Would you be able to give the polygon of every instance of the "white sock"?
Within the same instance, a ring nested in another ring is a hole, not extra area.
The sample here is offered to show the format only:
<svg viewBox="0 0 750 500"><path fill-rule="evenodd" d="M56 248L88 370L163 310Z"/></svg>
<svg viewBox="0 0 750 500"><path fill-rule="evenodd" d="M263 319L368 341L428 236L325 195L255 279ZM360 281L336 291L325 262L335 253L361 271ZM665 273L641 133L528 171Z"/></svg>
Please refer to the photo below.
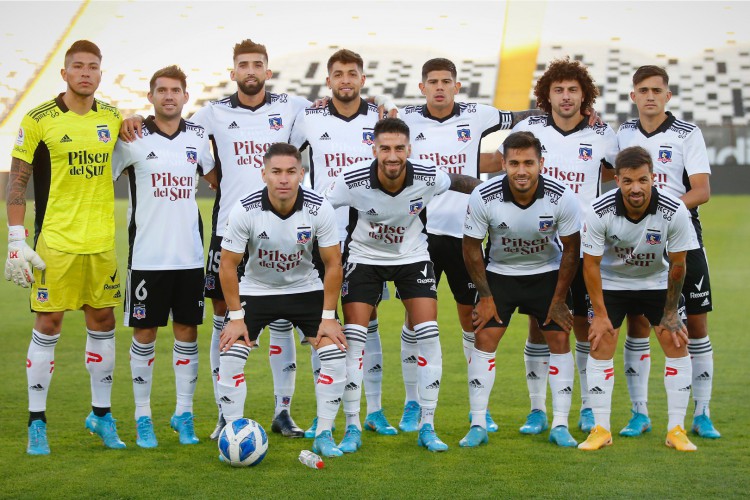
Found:
<svg viewBox="0 0 750 500"><path fill-rule="evenodd" d="M363 353L367 335L367 327L354 324L346 324L344 327L344 333L347 339L348 347L346 354L346 366L347 376L345 388L343 395L343 405L346 418L346 426L354 425L361 430L360 414L361 396L361 388L363 377Z"/></svg>
<svg viewBox="0 0 750 500"><path fill-rule="evenodd" d="M54 369L54 356L55 348L61 334L53 335L45 335L35 330L32 330L32 337L27 354L27 372L29 411L34 412L41 412L46 410L46 400Z"/></svg>
<svg viewBox="0 0 750 500"><path fill-rule="evenodd" d="M575 346L575 360L577 369L579 376L579 382L581 393L581 410L585 409L590 407L588 400L587 367L587 362L590 351L590 342L586 342L576 341Z"/></svg>
<svg viewBox="0 0 750 500"><path fill-rule="evenodd" d="M490 394L494 384L496 375L495 364L495 353L489 353L473 348L469 359L468 370L469 395L471 416L471 425L486 428L486 415Z"/></svg>
<svg viewBox="0 0 750 500"><path fill-rule="evenodd" d="M467 363L468 364L474 348L475 336L474 332L468 332L462 330L462 343L464 355Z"/></svg>
<svg viewBox="0 0 750 500"><path fill-rule="evenodd" d="M552 428L559 426L563 426L568 427L568 418L572 401L572 389L574 381L574 361L572 353L570 352L563 354L557 354L551 353L549 360L549 383L552 396L552 403L553 415Z"/></svg>
<svg viewBox="0 0 750 500"><path fill-rule="evenodd" d="M295 338L292 324L285 320L276 320L269 325L270 336L269 345L269 360L273 378L275 405L274 417L284 410L289 411L295 389L296 373L296 353Z"/></svg>
<svg viewBox="0 0 750 500"><path fill-rule="evenodd" d="M131 344L129 354L135 406L135 419L137 420L141 417L146 416L150 418L152 415L150 405L150 397L153 379L153 375L155 356L155 342L149 343L140 343L133 338Z"/></svg>
<svg viewBox="0 0 750 500"><path fill-rule="evenodd" d="M193 399L197 383L199 362L197 342L183 342L175 340L173 350L173 365L175 377L176 391L176 401L175 414L179 416L186 412L193 413Z"/></svg>
<svg viewBox="0 0 750 500"><path fill-rule="evenodd" d="M688 351L691 358L693 379L692 380L693 399L695 403L694 416L698 416L705 413L706 416L710 417L709 405L712 392L712 384L714 369L712 345L708 336L700 339L688 339Z"/></svg>
<svg viewBox="0 0 750 500"><path fill-rule="evenodd" d="M405 402L414 401L418 401L417 375L418 367L417 365L418 361L419 351L413 330L408 329L407 325L403 325L401 336L401 359L402 373L405 390Z"/></svg>
<svg viewBox="0 0 750 500"><path fill-rule="evenodd" d="M313 382L316 383L320 373L321 368L321 364L318 353L312 345L310 346L311 352L311 365L313 377Z"/></svg>
<svg viewBox="0 0 750 500"><path fill-rule="evenodd" d="M418 379L419 401L421 409L420 430L424 424L433 424L435 410L437 405L442 372L442 355L437 321L429 321L414 325L415 337L419 347L418 370Z"/></svg>
<svg viewBox="0 0 750 500"><path fill-rule="evenodd" d="M692 379L692 368L689 356L685 356L678 358L665 357L665 371L664 382L667 395L668 419L668 431L679 425L684 429L684 420L689 402Z"/></svg>
<svg viewBox="0 0 750 500"><path fill-rule="evenodd" d="M597 360L590 356L587 362L587 378L589 390L589 400L590 406L594 415L595 423L608 431L611 429L610 425L611 403L614 384L614 368L613 359L603 360Z"/></svg>
<svg viewBox="0 0 750 500"><path fill-rule="evenodd" d="M220 342L220 338L224 323L224 316L213 315L213 326L209 353L210 357L210 363L215 401L219 415L221 415L220 395L219 394L217 382L219 374L220 353L219 348Z"/></svg>
<svg viewBox="0 0 750 500"><path fill-rule="evenodd" d="M378 329L378 320L376 319L369 322L368 328L367 339L364 350L363 363L363 380L368 414L375 412L382 409L382 386L383 374L382 369L383 359L381 341Z"/></svg>
<svg viewBox="0 0 750 500"><path fill-rule="evenodd" d="M526 375L527 385L531 402L531 410L537 410L546 411L546 394L550 352L547 344L536 344L530 343L527 339L524 350L524 359L526 370Z"/></svg>
<svg viewBox="0 0 750 500"><path fill-rule="evenodd" d="M92 399L92 407L107 408L111 407L111 395L115 362L115 345L114 330L106 332L91 331L87 329L87 338L85 360L85 364L90 376Z"/></svg>
<svg viewBox="0 0 750 500"><path fill-rule="evenodd" d="M251 349L247 346L235 343L232 347L220 354L220 360L218 386L220 397L220 401L224 417L227 423L242 418L247 392L247 388L244 373L244 368Z"/></svg>
<svg viewBox="0 0 750 500"><path fill-rule="evenodd" d="M648 415L647 403L648 399L648 383L650 372L651 363L650 348L650 338L635 338L627 336L625 340L623 362L624 360L624 372L626 379L632 405L632 410L638 413Z"/></svg>
<svg viewBox="0 0 750 500"><path fill-rule="evenodd" d="M347 377L346 360L346 354L333 344L319 349L318 356L321 361L321 369L319 378L315 386L315 391L317 403L317 423L316 436L322 432L331 430L342 400Z"/></svg>

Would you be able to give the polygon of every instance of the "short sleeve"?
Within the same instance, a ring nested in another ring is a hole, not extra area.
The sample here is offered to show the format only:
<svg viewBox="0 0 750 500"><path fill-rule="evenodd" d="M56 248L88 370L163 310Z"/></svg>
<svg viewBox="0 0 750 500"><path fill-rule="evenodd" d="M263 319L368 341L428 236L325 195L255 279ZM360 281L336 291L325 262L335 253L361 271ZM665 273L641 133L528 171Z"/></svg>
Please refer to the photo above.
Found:
<svg viewBox="0 0 750 500"><path fill-rule="evenodd" d="M307 136L305 116L305 110L303 109L298 114L294 122L289 140L289 143L297 147L300 151L303 150L307 143Z"/></svg>
<svg viewBox="0 0 750 500"><path fill-rule="evenodd" d="M695 174L711 174L711 171L704 138L700 129L697 126L685 139L683 152L685 169L689 177Z"/></svg>
<svg viewBox="0 0 750 500"><path fill-rule="evenodd" d="M210 136L214 134L212 119L213 114L211 105L207 104L195 112L189 120L203 127L208 135Z"/></svg>
<svg viewBox="0 0 750 500"><path fill-rule="evenodd" d="M230 213L221 244L222 248L232 252L244 254L250 234L252 230L252 223L249 221L244 208L240 202L237 202Z"/></svg>
<svg viewBox="0 0 750 500"><path fill-rule="evenodd" d="M673 217L669 225L667 241L667 248L668 252L678 252L696 249L699 245L694 234L694 228L691 221L690 213L682 201L678 200L679 206Z"/></svg>
<svg viewBox="0 0 750 500"><path fill-rule="evenodd" d="M440 169L436 168L435 189L436 189L435 193L436 195L441 194L449 190L451 185L451 180L449 176L445 172Z"/></svg>
<svg viewBox="0 0 750 500"><path fill-rule="evenodd" d="M214 169L215 165L215 160L213 156L212 157L210 142L206 133L201 140L201 145L199 155L199 166L201 170L201 175L206 175Z"/></svg>
<svg viewBox="0 0 750 500"><path fill-rule="evenodd" d="M606 235L606 229L604 221L604 217L600 218L595 212L591 205L585 211L581 246L584 253L594 256L602 256L604 252L605 239Z"/></svg>
<svg viewBox="0 0 750 500"><path fill-rule="evenodd" d="M318 216L319 220L318 228L316 233L318 246L324 248L339 245L340 243L336 218L334 209L328 200L323 200L320 211Z"/></svg>
<svg viewBox="0 0 750 500"><path fill-rule="evenodd" d="M473 238L483 240L487 232L489 224L489 220L487 216L487 209L480 192L480 186L477 186L472 192L469 198L464 224L464 235Z"/></svg>
<svg viewBox="0 0 750 500"><path fill-rule="evenodd" d="M349 190L344 179L343 180L343 174L332 181L325 193L325 197L334 208L338 208L344 206L350 206L349 197Z"/></svg>
<svg viewBox="0 0 750 500"><path fill-rule="evenodd" d="M115 145L112 160L112 177L115 182L122 174L124 170L132 164L131 155L131 145L122 140L118 140Z"/></svg>
<svg viewBox="0 0 750 500"><path fill-rule="evenodd" d="M22 119L12 151L12 156L30 164L32 163L36 150L43 137L43 133L39 124L27 114Z"/></svg>
<svg viewBox="0 0 750 500"><path fill-rule="evenodd" d="M580 206L574 194L569 188L565 189L558 205L559 214L557 220L557 230L559 235L563 237L571 235L581 231L581 221Z"/></svg>
<svg viewBox="0 0 750 500"><path fill-rule="evenodd" d="M617 136L611 127L607 126L604 133L605 145L605 151L604 156L601 160L605 168L609 169L613 169L614 167L616 157L619 152L619 149Z"/></svg>

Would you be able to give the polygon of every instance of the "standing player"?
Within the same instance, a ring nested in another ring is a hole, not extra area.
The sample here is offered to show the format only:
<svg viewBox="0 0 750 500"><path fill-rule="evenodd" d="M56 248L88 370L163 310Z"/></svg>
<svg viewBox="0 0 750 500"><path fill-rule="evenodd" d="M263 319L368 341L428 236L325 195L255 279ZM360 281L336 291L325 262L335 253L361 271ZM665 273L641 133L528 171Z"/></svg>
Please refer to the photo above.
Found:
<svg viewBox="0 0 750 500"><path fill-rule="evenodd" d="M553 397L554 420L549 440L561 447L575 447L577 443L567 429L574 377L574 361L570 351L569 334L573 321L567 302L571 282L576 274L580 257L580 226L579 207L572 190L548 176L540 174L545 162L542 156L542 143L529 132L517 132L508 136L502 145L506 175L497 177L475 189L470 198L465 221L463 245L464 260L479 297L475 312L476 339L470 358L468 373L472 421L470 431L460 442L461 447L475 447L487 442L486 413L489 398L495 379L495 352L516 308L522 309L535 318L549 346L555 375L550 381ZM489 259L486 265L482 245L489 230Z"/></svg>
<svg viewBox="0 0 750 500"><path fill-rule="evenodd" d="M346 168L325 194L334 207L350 207L351 220L348 230L348 254L341 294L345 323L344 331L349 345L347 352L347 384L361 385L363 374L359 359L366 340L369 318L380 297L383 281L394 281L401 299L412 322L418 347L418 385L421 416L418 444L434 452L447 450L448 446L437 437L433 424L442 373L442 358L437 321L437 290L432 264L429 259L425 231L424 209L433 197L450 189L468 192L480 183L476 178L445 173L433 165L413 164L406 159L411 155L408 126L397 118L386 118L375 125L374 132L373 161L363 161ZM347 430L339 448L345 452L355 452L361 445L361 433L354 418L347 413Z"/></svg>
<svg viewBox="0 0 750 500"><path fill-rule="evenodd" d="M694 124L679 120L664 109L671 98L668 73L663 69L655 66L641 66L633 75L633 91L630 95L639 112L639 118L623 123L617 133L620 149L637 145L647 149L653 161L656 187L681 199L690 211L692 224L700 247L687 253L687 274L682 292L686 300L688 344L693 370L692 388L695 405L692 427L693 432L704 438L719 438L720 434L715 428L710 418L709 402L711 397L713 376L713 350L708 334L707 313L713 309L709 273L697 208L708 201L710 196L710 169L704 140L700 129ZM628 336L624 358L626 374L634 372L643 376L628 376L628 385L633 405L633 419L622 432L628 435L637 435L651 428L647 410L648 374L650 364L648 330Z"/></svg>
<svg viewBox="0 0 750 500"><path fill-rule="evenodd" d="M186 76L178 66L168 66L156 72L151 78L148 99L154 106L154 116L145 119L143 137L131 143L119 141L115 149L113 167L114 179L126 172L130 183L130 248L126 294L124 324L134 329L130 353L130 361L134 392L137 445L146 448L156 447L150 404L157 328L166 325L171 314L175 339L173 355L177 400L175 412L170 421L182 444L199 443L195 435L192 409L198 371L197 325L202 324L204 303L202 223L195 197L195 174L211 174L214 164L207 135L203 128L180 118L189 96L186 90ZM215 176L209 175L209 182L215 183Z"/></svg>
<svg viewBox="0 0 750 500"><path fill-rule="evenodd" d="M299 151L290 144L273 144L265 154L262 174L267 187L243 197L233 207L223 239L220 271L228 308L228 320L221 337L221 346L219 387L225 418L228 423L242 417L247 390L244 378L244 365L260 331L270 322L282 317L287 318L307 335L307 339L317 350L322 365L315 388L317 403L317 433L312 449L326 456L338 456L342 454L333 441L331 429L343 395L346 376L345 353L346 341L335 315L342 278L341 258L334 211L329 202L314 192L299 186L304 174ZM322 283L312 261L313 243L316 242L325 270ZM242 281L238 283L236 270L246 251L249 255Z"/></svg>
<svg viewBox="0 0 750 500"><path fill-rule="evenodd" d="M454 63L447 59L437 58L426 61L422 68L422 80L418 87L427 100L424 105L404 107L403 118L414 136L412 143L412 158L421 163L434 164L446 173L471 175L478 178L480 173L493 172L498 168L490 162L485 161L489 155L480 155L481 139L487 135L498 130L508 129L529 115L536 114L535 110L516 112L499 111L491 106L474 103L455 103L455 97L461 88ZM463 350L468 363L474 340L471 312L473 308L476 291L462 262L461 240L463 236L462 224L468 198L464 193L449 191L435 198L428 208L427 227L430 259L433 263L437 281L445 273L455 300L459 319L463 332ZM417 346L414 330L405 322L402 332L401 341L402 368L406 394L404 411L399 427L404 431L417 431L419 413L417 401ZM487 428L492 432L497 431L497 426L487 412Z"/></svg>
<svg viewBox="0 0 750 500"><path fill-rule="evenodd" d="M530 131L541 141L544 160L542 174L566 185L575 193L582 213L600 193L600 180L612 181L612 165L618 150L616 134L608 125L596 123L591 124L582 111L591 108L600 92L587 69L580 62L567 59L553 60L537 82L534 89L537 105L546 114L528 118L515 126L513 131ZM559 377L559 367L550 358L550 349L533 319L529 318L529 335L524 351L526 377L531 403L531 411L520 431L526 434L538 434L547 428L546 399L548 370L555 377ZM590 306L580 266L571 286L573 301L573 328L576 338L576 364L578 369L582 401L579 426L584 432L590 432L593 427L593 415L588 404L586 380L586 362L589 352L588 331Z"/></svg>
<svg viewBox="0 0 750 500"><path fill-rule="evenodd" d="M86 427L101 437L108 448L124 448L125 444L119 439L111 412L111 392L115 360L115 321L113 310L121 296L114 244L114 196L111 166L112 153L122 120L119 110L93 97L101 80L101 51L93 42L79 39L67 50L61 76L68 86L64 93L32 110L23 118L13 150L7 196L7 208L9 231L5 276L24 288L31 286L31 308L36 316L26 362L29 400L28 454L45 455L50 453L46 432L46 401L54 367L54 351L60 336L65 311L83 309L87 333L85 365L91 379L92 411L85 420ZM33 173L36 203L34 251L27 245L24 225L26 187Z"/></svg>
<svg viewBox="0 0 750 500"><path fill-rule="evenodd" d="M360 55L347 49L341 49L330 57L327 64L328 74L326 82L333 94L325 107L306 108L298 116L289 142L301 149L310 146L310 180L312 188L322 195L345 167L364 160L372 160L373 130L378 118L378 106L365 101L360 94L366 78L363 72L364 63ZM365 428L386 435L397 434L396 429L389 424L383 412L381 403L383 359L376 310L369 322L367 337L362 358L367 409ZM347 388L344 394L344 410L361 431L359 402L361 396L356 398L357 408L352 407L354 400L353 393L362 389L358 386ZM349 221L349 211L344 206L336 210L339 236L342 244L346 238L346 227ZM315 421L306 433L306 437L315 437ZM319 272L324 272L318 256L313 255ZM313 354L313 366L315 372L317 360Z"/></svg>
<svg viewBox="0 0 750 500"><path fill-rule="evenodd" d="M691 384L691 364L687 347L687 330L678 313L678 305L686 272L686 252L697 247L688 210L678 198L654 187L654 173L650 153L639 146L622 149L615 159L615 178L618 188L596 199L586 213L582 239L584 254L584 277L594 312L589 331L591 347L587 368L589 398L596 425L585 442L578 445L581 450L596 450L612 444L610 425L611 400L614 383L613 357L621 324L626 314L644 314L653 327L666 357L664 377L669 418L666 445L681 451L693 451L697 448L690 442L683 428Z"/></svg>

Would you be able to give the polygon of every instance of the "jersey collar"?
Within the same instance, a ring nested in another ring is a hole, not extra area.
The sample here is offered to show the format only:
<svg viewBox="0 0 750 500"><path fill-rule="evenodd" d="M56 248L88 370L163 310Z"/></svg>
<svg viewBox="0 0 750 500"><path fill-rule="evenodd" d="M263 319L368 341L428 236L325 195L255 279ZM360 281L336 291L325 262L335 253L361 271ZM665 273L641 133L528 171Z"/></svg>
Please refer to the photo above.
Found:
<svg viewBox="0 0 750 500"><path fill-rule="evenodd" d="M63 98L64 92L58 95L55 99L55 102L58 107L63 113L68 113L69 109L64 102ZM92 103L91 111L97 112L97 104L95 98Z"/></svg>
<svg viewBox="0 0 750 500"><path fill-rule="evenodd" d="M558 127L554 121L553 115L551 113L546 115L547 117L546 126L552 126L555 131L559 132L563 136L571 135L588 127L588 117L583 117L579 123L572 129L568 131L564 131Z"/></svg>
<svg viewBox="0 0 750 500"><path fill-rule="evenodd" d="M615 194L615 215L624 217L634 222L639 222L648 215L656 215L659 198L659 192L656 188L652 186L650 203L647 209L641 218L636 221L634 221L627 216L626 208L625 207L621 190L618 188Z"/></svg>
<svg viewBox="0 0 750 500"><path fill-rule="evenodd" d="M639 130L645 137L651 137L657 134L665 132L669 129L676 120L670 111L666 111L667 117L664 122L651 133L646 132L642 126L639 118L636 123Z"/></svg>
<svg viewBox="0 0 750 500"><path fill-rule="evenodd" d="M265 96L264 102L259 105L255 107L243 105L239 100L238 94L237 92L233 94L229 97L230 104L232 108L238 108L247 109L252 111L256 111L263 106L272 102L271 95L267 90Z"/></svg>
<svg viewBox="0 0 750 500"><path fill-rule="evenodd" d="M427 104L424 104L422 108L422 114L425 118L430 119L436 121L440 123L444 122L455 116L458 116L460 113L460 107L458 103L454 102L453 108L450 114L443 118L436 118L429 112Z"/></svg>
<svg viewBox="0 0 750 500"><path fill-rule="evenodd" d="M330 114L346 122L352 121L361 115L366 116L369 110L368 103L364 99L360 98L360 105L357 111L354 115L348 117L341 115L335 107L333 103L333 99L329 99L327 106Z"/></svg>
<svg viewBox="0 0 750 500"><path fill-rule="evenodd" d="M397 192L393 193L383 190L378 178L378 160L374 159L370 167L370 185L372 189L379 189L384 192L384 193L394 197L402 192L406 188L413 185L414 177L414 168L410 161L407 160L406 165L406 174L403 185Z"/></svg>
<svg viewBox="0 0 750 500"><path fill-rule="evenodd" d="M512 202L521 209L525 209L531 206L536 199L542 199L544 196L544 177L540 174L537 188L534 194L534 197L531 203L525 206L518 203L512 193L507 175L505 175L501 181L501 186L503 194L503 202Z"/></svg>
<svg viewBox="0 0 750 500"><path fill-rule="evenodd" d="M155 118L152 114L144 120L144 125L150 133L160 135L170 140L175 138L182 132L186 132L186 124L184 119L180 119L178 130L172 135L168 135L159 129L155 122Z"/></svg>
<svg viewBox="0 0 750 500"><path fill-rule="evenodd" d="M261 210L266 211L270 211L283 220L287 219L292 216L296 212L302 210L303 207L304 197L301 185L298 189L296 200L292 211L285 215L281 215L273 208L268 195L268 188L266 187L263 189L261 197Z"/></svg>

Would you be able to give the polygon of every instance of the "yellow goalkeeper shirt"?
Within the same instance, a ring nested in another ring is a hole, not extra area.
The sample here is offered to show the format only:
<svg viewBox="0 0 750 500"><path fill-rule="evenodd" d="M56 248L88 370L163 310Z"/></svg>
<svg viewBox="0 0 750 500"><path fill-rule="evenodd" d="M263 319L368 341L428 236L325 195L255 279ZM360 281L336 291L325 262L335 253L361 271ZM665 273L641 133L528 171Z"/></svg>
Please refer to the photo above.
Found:
<svg viewBox="0 0 750 500"><path fill-rule="evenodd" d="M117 108L95 99L90 111L83 116L70 111L64 103L61 94L56 98L48 101L24 115L11 156L32 164L36 207L35 224L35 240L42 231L48 247L64 252L76 254L91 254L112 250L114 246L114 195L111 164L113 150L122 120Z"/></svg>

